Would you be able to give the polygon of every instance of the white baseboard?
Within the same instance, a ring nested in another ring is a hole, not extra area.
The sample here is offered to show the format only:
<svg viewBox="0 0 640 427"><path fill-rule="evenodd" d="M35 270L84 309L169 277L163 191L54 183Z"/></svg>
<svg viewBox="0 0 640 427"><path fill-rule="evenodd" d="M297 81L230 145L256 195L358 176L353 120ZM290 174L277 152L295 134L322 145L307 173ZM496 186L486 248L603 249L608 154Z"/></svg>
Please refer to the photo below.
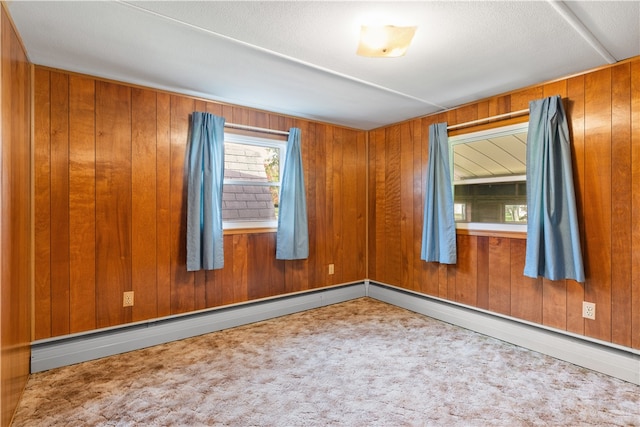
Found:
<svg viewBox="0 0 640 427"><path fill-rule="evenodd" d="M38 372L165 343L290 314L354 299L366 296L365 283L360 282L299 293L241 304L133 324L32 342L31 351L31 373Z"/></svg>
<svg viewBox="0 0 640 427"><path fill-rule="evenodd" d="M468 329L584 367L636 384L640 385L640 351L577 335L508 317L480 310L387 285L365 281L368 296L381 301Z"/></svg>

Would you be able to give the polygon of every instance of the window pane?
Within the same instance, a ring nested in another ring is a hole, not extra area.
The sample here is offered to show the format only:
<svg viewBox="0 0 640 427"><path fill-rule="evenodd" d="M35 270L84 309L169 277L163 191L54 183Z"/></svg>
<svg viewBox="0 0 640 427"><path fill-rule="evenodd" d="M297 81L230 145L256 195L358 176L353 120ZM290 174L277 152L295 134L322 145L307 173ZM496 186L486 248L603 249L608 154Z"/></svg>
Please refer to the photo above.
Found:
<svg viewBox="0 0 640 427"><path fill-rule="evenodd" d="M526 148L528 123L521 123L454 136L449 139L454 193L454 215L456 222L496 224L525 225L527 221L526 190Z"/></svg>
<svg viewBox="0 0 640 427"><path fill-rule="evenodd" d="M225 133L225 166L222 215L225 228L264 227L272 227L277 220L281 173L281 159L284 160L285 140L257 137L244 134Z"/></svg>
<svg viewBox="0 0 640 427"><path fill-rule="evenodd" d="M509 204L505 206L505 222L516 223L527 223L527 205L513 205Z"/></svg>
<svg viewBox="0 0 640 427"><path fill-rule="evenodd" d="M465 222L467 221L466 214L466 204L464 203L454 203L454 217L456 222Z"/></svg>
<svg viewBox="0 0 640 427"><path fill-rule="evenodd" d="M453 145L453 177L454 181L492 177L496 177L526 174L526 132L521 132L516 134L488 137L470 142Z"/></svg>
<svg viewBox="0 0 640 427"><path fill-rule="evenodd" d="M519 223L526 224L527 216L526 193L526 186L519 182L494 183L458 185L454 186L454 215L457 222L494 223ZM464 215L458 215L457 210L463 209ZM462 206L465 208L456 208Z"/></svg>
<svg viewBox="0 0 640 427"><path fill-rule="evenodd" d="M270 182L279 182L280 158L280 148L258 146L225 142L225 171L224 178L247 181Z"/></svg>
<svg viewBox="0 0 640 427"><path fill-rule="evenodd" d="M232 184L224 184L223 197L223 221L265 221L277 219L277 198L279 187L275 186L252 185Z"/></svg>

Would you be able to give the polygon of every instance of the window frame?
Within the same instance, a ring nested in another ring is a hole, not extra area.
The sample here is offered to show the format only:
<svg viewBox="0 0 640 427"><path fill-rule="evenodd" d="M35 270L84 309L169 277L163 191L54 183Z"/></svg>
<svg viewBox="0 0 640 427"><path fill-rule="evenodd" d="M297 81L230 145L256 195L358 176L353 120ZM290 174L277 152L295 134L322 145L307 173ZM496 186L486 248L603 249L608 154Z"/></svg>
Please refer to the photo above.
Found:
<svg viewBox="0 0 640 427"><path fill-rule="evenodd" d="M235 132L225 129L224 134L224 144L229 143L270 148L276 148L280 150L279 174L280 181L274 182L258 182L224 178L223 183L223 198L224 196L224 185L228 184L233 185L243 185L273 187L278 187L278 191L280 192L285 161L287 140L250 135L242 132ZM251 232L274 231L277 229L278 222L277 215L275 220L249 220L245 221L239 220L223 220L223 231L227 234L232 234L239 231L244 230ZM224 162L226 162L226 149Z"/></svg>
<svg viewBox="0 0 640 427"><path fill-rule="evenodd" d="M461 133L448 138L449 150L449 159L451 182L451 190L455 205L455 186L463 184L482 184L508 182L526 182L526 173L523 175L510 175L498 177L473 178L462 181L454 181L454 148L456 145L474 142L491 137L496 137L509 135L520 133L524 130L528 131L529 123L526 121L520 123L498 126L487 129L465 133ZM489 232L523 233L526 235L527 227L527 223L499 223L477 222L456 222L456 229L468 232ZM464 210L466 215L468 215L468 210L466 204Z"/></svg>

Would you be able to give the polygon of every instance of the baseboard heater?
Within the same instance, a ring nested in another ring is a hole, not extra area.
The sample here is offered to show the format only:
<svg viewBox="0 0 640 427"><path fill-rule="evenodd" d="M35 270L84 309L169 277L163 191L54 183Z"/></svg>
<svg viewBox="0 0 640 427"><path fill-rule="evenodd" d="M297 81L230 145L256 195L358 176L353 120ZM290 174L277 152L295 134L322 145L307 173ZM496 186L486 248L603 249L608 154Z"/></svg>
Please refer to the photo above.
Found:
<svg viewBox="0 0 640 427"><path fill-rule="evenodd" d="M382 283L366 281L341 285L176 316L101 330L32 342L31 373L38 372L165 343L346 301L366 296L489 336L630 382L640 385L640 351L596 340L468 306L414 292Z"/></svg>
<svg viewBox="0 0 640 427"><path fill-rule="evenodd" d="M245 303L180 315L71 335L32 342L31 351L31 372L33 373L122 353L252 323L366 296L365 283L357 282L270 298Z"/></svg>
<svg viewBox="0 0 640 427"><path fill-rule="evenodd" d="M551 328L468 306L437 298L428 296L381 283L371 282L366 284L369 297L471 330L544 354L636 384L640 385L640 351L633 349Z"/></svg>

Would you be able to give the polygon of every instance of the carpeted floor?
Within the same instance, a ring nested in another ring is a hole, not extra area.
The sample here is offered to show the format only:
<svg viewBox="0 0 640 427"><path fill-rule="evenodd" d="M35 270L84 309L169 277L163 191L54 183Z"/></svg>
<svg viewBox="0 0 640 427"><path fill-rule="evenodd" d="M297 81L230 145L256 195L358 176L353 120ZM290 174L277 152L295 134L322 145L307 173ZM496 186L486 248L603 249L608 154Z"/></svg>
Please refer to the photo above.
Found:
<svg viewBox="0 0 640 427"><path fill-rule="evenodd" d="M621 426L640 425L640 387L396 307L366 297L289 316L32 375L14 419L14 426L320 426Z"/></svg>

